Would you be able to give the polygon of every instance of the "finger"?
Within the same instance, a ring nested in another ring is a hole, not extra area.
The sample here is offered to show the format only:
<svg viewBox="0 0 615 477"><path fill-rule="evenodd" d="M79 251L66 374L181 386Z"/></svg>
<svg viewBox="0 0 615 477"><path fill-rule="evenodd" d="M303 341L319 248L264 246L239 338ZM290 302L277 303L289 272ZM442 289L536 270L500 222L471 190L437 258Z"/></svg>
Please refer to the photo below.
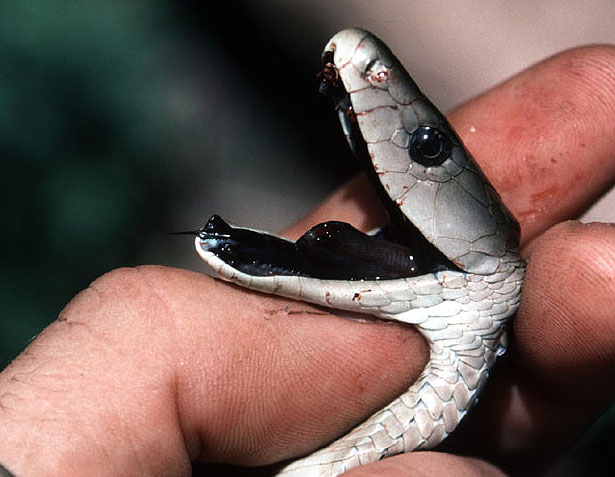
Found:
<svg viewBox="0 0 615 477"><path fill-rule="evenodd" d="M358 230L368 231L383 224L386 219L386 213L385 209L363 174L359 174L333 193L321 204L306 217L283 232L283 235L295 240L317 223L334 220L353 224Z"/></svg>
<svg viewBox="0 0 615 477"><path fill-rule="evenodd" d="M431 475L453 475L459 477L504 477L504 473L488 462L475 458L436 452L417 452L395 456L370 465L359 467L343 475L350 477L368 477L376 475L381 476L404 477L421 477Z"/></svg>
<svg viewBox="0 0 615 477"><path fill-rule="evenodd" d="M526 367L542 381L544 392L565 398L566 402L601 406L615 398L615 377L612 373L615 363L615 258L615 225L610 224L566 222L555 227L543 235L531 247L527 273L528 287L524 294L522 304L515 322L515 334L520 355L524 358ZM574 382L574 392L570 392L570 384Z"/></svg>
<svg viewBox="0 0 615 477"><path fill-rule="evenodd" d="M126 475L188 474L190 459L254 465L269 463L304 452L333 438L400 393L419 373L428 351L417 334L398 325L371 323L342 319L307 304L256 294L202 275L159 267L117 270L97 280L66 307L59 320L46 329L13 364L0 374L0 428L4 430L0 445L3 463L18 474L54 475L58 467L70 474L91 473ZM391 350L395 351L399 366L390 368Z"/></svg>
<svg viewBox="0 0 615 477"><path fill-rule="evenodd" d="M331 440L398 395L417 377L427 356L427 349L422 339L413 329L386 323L367 323L340 318L316 306L268 295L246 294L245 289L201 277L176 275L171 282L169 278L148 280L164 284L159 293L173 297L183 296L184 301L176 319L193 316L189 329L182 333L181 348L186 354L178 383L178 402L184 434L195 438L202 445L195 458L208 462L228 462L245 465L262 465L304 453ZM390 368L391 350L395 350L402 366ZM370 359L364 359L365 350L370 350ZM194 280L207 282L198 284Z"/></svg>
<svg viewBox="0 0 615 477"><path fill-rule="evenodd" d="M543 61L475 99L459 107L449 115L449 119L506 203L520 222L524 242L559 221L576 217L609 188L615 179L615 129L611 127L615 120L615 48L610 46L594 46L570 50ZM384 214L366 180L361 178L340 189L305 219L292 228L292 236L296 237L316 223L333 219L351 222L364 231L383 221Z"/></svg>
<svg viewBox="0 0 615 477"><path fill-rule="evenodd" d="M615 183L615 130L612 126L615 120L615 46L592 46L569 50L543 61L453 112L451 119L460 132L465 143L473 153L507 205L522 224L523 237L526 241L556 223L579 215L594 201Z"/></svg>

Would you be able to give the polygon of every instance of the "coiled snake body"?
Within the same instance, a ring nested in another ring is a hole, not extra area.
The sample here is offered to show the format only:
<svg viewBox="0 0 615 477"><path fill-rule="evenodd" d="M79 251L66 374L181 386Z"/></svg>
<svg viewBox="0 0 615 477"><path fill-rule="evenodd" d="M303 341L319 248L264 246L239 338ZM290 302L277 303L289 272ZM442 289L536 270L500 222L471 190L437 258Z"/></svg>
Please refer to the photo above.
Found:
<svg viewBox="0 0 615 477"><path fill-rule="evenodd" d="M231 227L215 215L197 234L195 245L200 256L221 276L252 289L298 299L328 307L359 312L415 325L430 345L430 360L418 380L403 394L346 435L326 447L283 468L282 475L336 476L350 469L395 454L434 447L450 434L475 402L497 356L506 350L506 323L518 306L525 267L519 255L519 227L445 118L422 93L386 45L365 30L349 29L336 34L324 48L320 90L332 96L346 137L388 211L391 224L367 236L345 223L329 222L315 226L295 242L243 228Z"/></svg>

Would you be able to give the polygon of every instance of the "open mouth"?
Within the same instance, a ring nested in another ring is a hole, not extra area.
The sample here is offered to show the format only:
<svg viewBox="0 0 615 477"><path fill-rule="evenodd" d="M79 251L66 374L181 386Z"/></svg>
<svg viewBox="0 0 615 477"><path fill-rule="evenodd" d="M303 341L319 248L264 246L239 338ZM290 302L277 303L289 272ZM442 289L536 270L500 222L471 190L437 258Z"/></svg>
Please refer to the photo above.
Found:
<svg viewBox="0 0 615 477"><path fill-rule="evenodd" d="M389 223L373 234L366 234L346 223L335 221L324 222L313 227L294 242L286 239L244 228L231 226L217 215L212 216L204 227L197 232L203 248L212 253L237 270L252 276L268 276L279 275L341 280L381 280L411 277L443 270L454 270L458 269L415 228L385 191L374 168L353 109L350 96L345 90L331 57L326 54L323 59L324 66L320 74L320 92L331 96L350 147L388 213Z"/></svg>

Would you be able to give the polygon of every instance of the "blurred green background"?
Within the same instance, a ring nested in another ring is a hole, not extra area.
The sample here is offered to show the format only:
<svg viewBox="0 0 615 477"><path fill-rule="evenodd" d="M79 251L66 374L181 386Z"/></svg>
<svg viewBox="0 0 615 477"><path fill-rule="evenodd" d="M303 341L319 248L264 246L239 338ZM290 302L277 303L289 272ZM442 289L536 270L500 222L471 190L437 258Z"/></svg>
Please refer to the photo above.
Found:
<svg viewBox="0 0 615 477"><path fill-rule="evenodd" d="M87 9L75 2L20 2L0 2L0 135L3 220L2 248L6 253L2 261L0 294L3 312L0 359L3 365L24 347L26 341L52 320L71 297L97 276L118 266L142 263L144 259L139 244L141 235L155 233L157 219L164 230L171 203L164 198L172 192L164 179L165 169L172 169L169 159L177 125L170 124L168 100L164 97L171 80L168 69L160 67L171 53L169 45L171 25L165 25L160 11L153 13L135 3L127 7L100 2L90 2Z"/></svg>
<svg viewBox="0 0 615 477"><path fill-rule="evenodd" d="M497 31L510 57L494 53L489 62L460 59L455 47L471 50L458 39L459 32L437 22L458 25L457 18L440 5L442 15L393 18L383 11L374 19L369 2L235 2L215 12L203 2L123 1L0 1L0 167L2 218L0 284L0 364L3 368L75 295L97 277L117 267L154 263L203 271L190 240L167 233L198 228L214 212L236 223L276 231L300 217L355 170L328 100L316 94L320 50L332 33L345 26L365 25L387 39L386 32L406 27L423 40L408 54L420 85L445 110L568 43L553 43L533 24L540 15L529 2L526 6L534 17L513 17L501 1L499 11L467 11L469 29L498 20L534 32L532 55L517 58L505 31ZM597 476L613 463L615 419L612 410L550 475L579 475L580 470ZM572 38L586 27L590 32L612 31L614 16L599 16L600 24L591 24L572 10L573 15L558 13L574 22L575 29L562 29L565 38ZM474 49L485 32L472 31L469 40ZM447 59L447 65L432 61L432 56ZM455 71L459 81L447 77L450 70ZM390 7L404 2L383 2Z"/></svg>
<svg viewBox="0 0 615 477"><path fill-rule="evenodd" d="M291 179L297 175L316 176L335 151L317 155L321 146L309 144L309 135L304 135L309 112L287 107L291 94L306 98L295 102L298 108L316 100L329 113L330 105L314 90L322 40L312 45L311 60L286 61L293 49L250 24L252 16L246 4L245 15L208 12L197 3L110 1L64 2L17 1L0 3L0 133L3 222L0 296L3 307L0 362L3 366L60 311L72 296L102 274L117 267L153 263L201 269L189 239L167 236L167 232L198 229L213 212L266 228L280 228L279 210L288 216L286 222L297 218L345 176L352 166L340 164L324 174L316 191ZM334 115L328 114L324 126L310 126L316 135L319 127L338 133ZM275 176L282 181L277 190L263 190L262 181ZM260 211L253 209L255 201L273 205ZM341 151L343 138L335 138Z"/></svg>

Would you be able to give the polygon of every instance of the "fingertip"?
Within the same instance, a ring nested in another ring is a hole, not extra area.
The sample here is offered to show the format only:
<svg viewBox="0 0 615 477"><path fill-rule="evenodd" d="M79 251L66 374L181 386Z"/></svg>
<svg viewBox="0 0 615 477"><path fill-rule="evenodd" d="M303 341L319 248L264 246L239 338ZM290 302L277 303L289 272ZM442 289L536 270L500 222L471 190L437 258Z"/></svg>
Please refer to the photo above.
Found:
<svg viewBox="0 0 615 477"><path fill-rule="evenodd" d="M388 458L373 464L356 468L344 475L350 477L372 476L419 477L431 475L451 475L469 477L487 476L492 477L504 476L505 474L492 464L478 458L428 451L402 454Z"/></svg>
<svg viewBox="0 0 615 477"><path fill-rule="evenodd" d="M612 317L615 306L615 229L613 225L596 223L586 224L570 221L555 226L532 244L521 305L515 321L514 328L518 349L526 364L533 374L541 379L546 389L552 386L554 391L567 390L573 382L577 391L575 398L597 402L601 399L611 399L615 390L615 381L604 378L612 375L612 370L615 363L615 322Z"/></svg>
<svg viewBox="0 0 615 477"><path fill-rule="evenodd" d="M359 174L340 187L307 216L300 221L284 231L282 235L295 240L317 223L334 220L349 223L360 230L367 231L383 224L386 219L386 213L384 207L366 178L365 174Z"/></svg>
<svg viewBox="0 0 615 477"><path fill-rule="evenodd" d="M611 127L615 120L615 46L595 45L570 49L536 64L452 112L450 118L462 138L521 225L523 240L528 240L554 224L579 215L612 185L615 177L615 130Z"/></svg>

